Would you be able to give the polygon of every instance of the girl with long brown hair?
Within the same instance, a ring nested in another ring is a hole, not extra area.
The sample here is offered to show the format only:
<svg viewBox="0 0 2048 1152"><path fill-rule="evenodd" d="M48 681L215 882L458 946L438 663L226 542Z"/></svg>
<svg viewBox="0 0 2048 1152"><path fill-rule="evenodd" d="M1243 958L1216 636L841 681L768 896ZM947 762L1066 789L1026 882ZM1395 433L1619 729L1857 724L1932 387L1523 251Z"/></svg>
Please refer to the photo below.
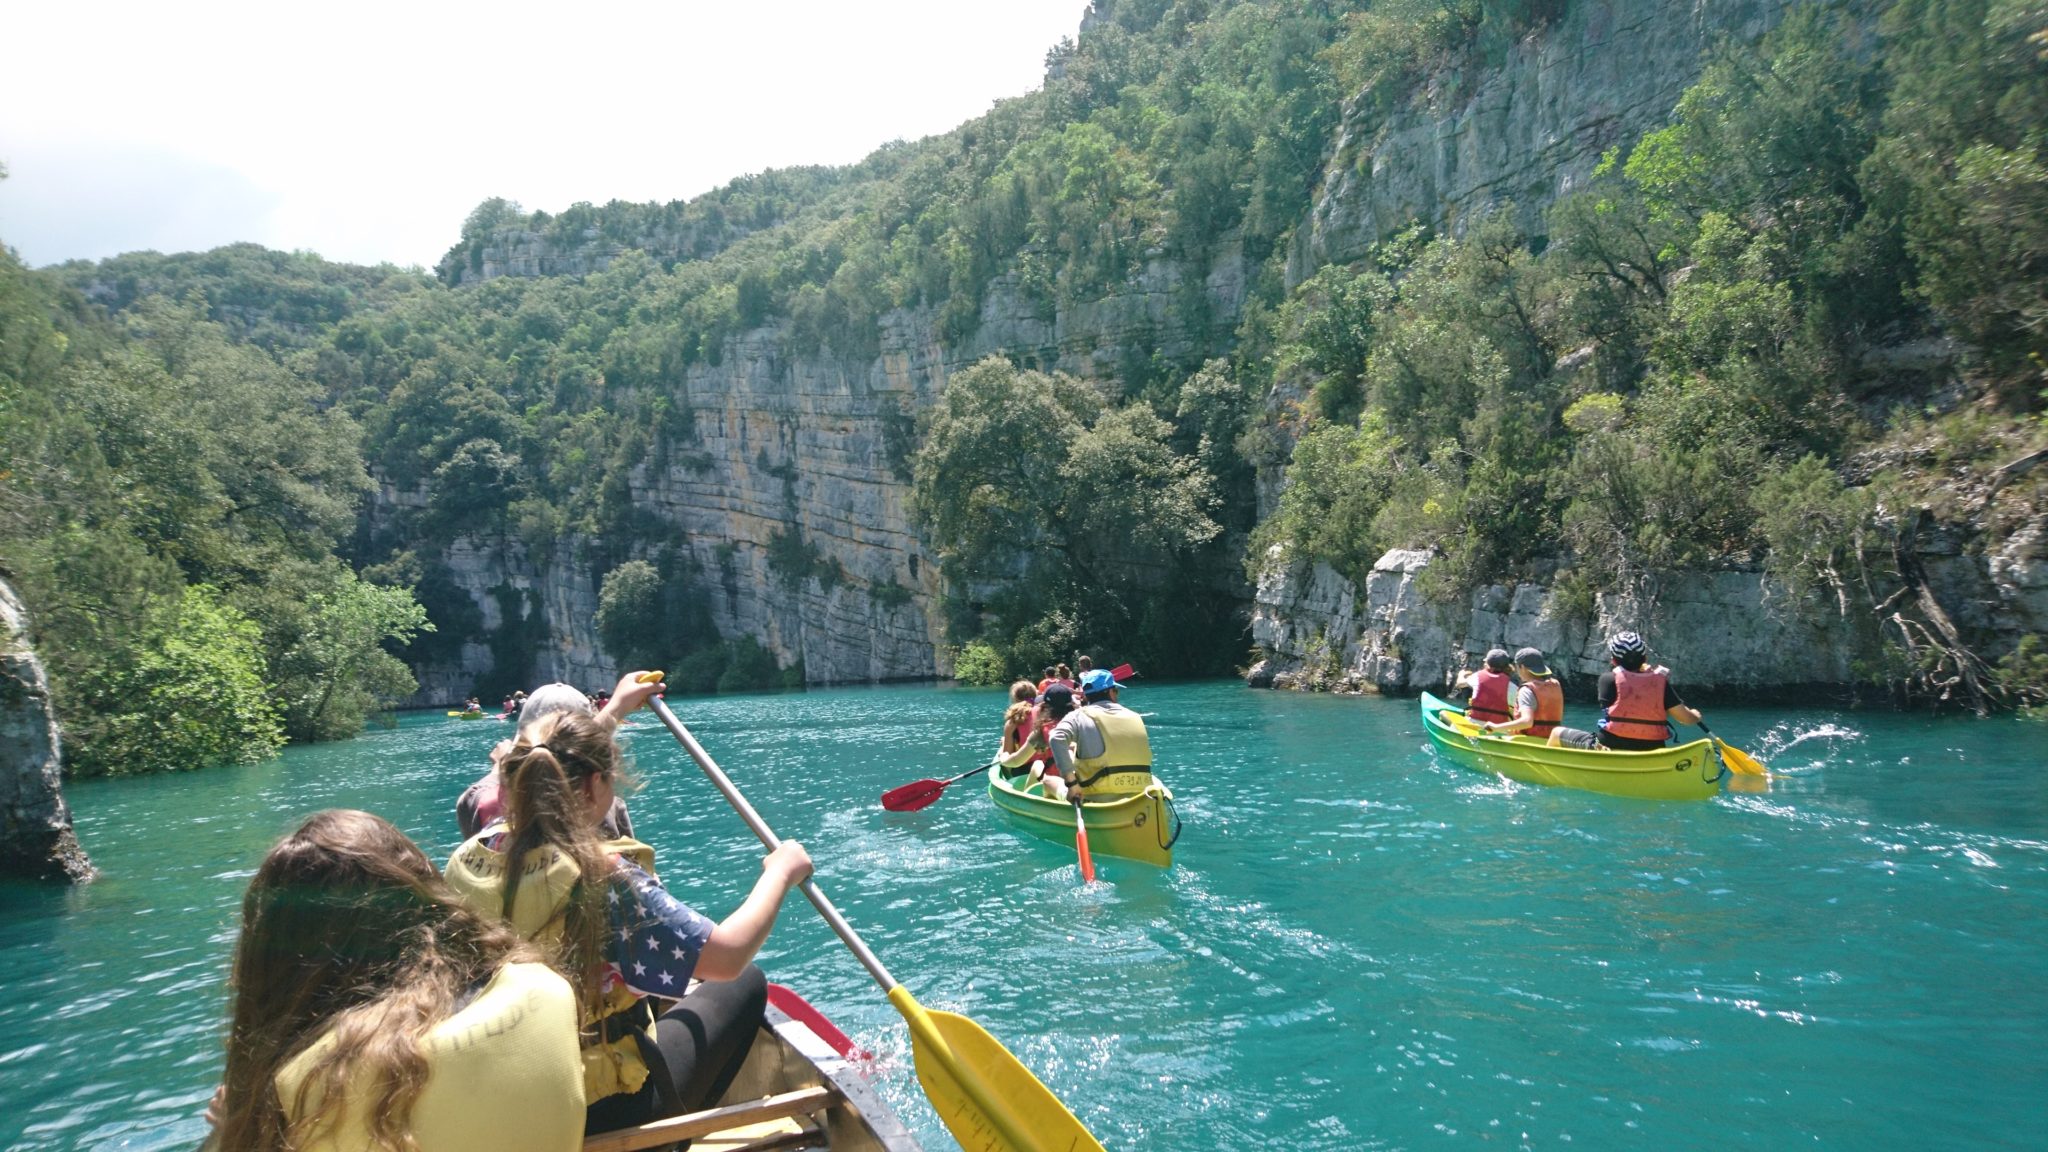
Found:
<svg viewBox="0 0 2048 1152"><path fill-rule="evenodd" d="M706 1106L722 1095L743 1062L762 1020L766 979L751 961L766 940L785 894L810 874L810 860L800 845L788 841L764 860L761 876L740 908L717 924L672 898L654 875L652 848L630 838L601 839L600 821L611 806L623 765L610 727L587 715L564 711L526 725L501 763L506 819L467 841L449 861L446 876L459 896L478 912L505 918L521 935L538 943L576 990L582 1010L587 1132L606 1131ZM685 993L693 975L703 982ZM677 1003L658 1011L656 1001Z"/></svg>
<svg viewBox="0 0 2048 1152"><path fill-rule="evenodd" d="M1016 751L1031 738L1034 731L1036 688L1030 680L1019 680L1010 685L1010 703L1005 711L1001 755L1006 756Z"/></svg>
<svg viewBox="0 0 2048 1152"><path fill-rule="evenodd" d="M338 810L318 813L271 849L248 887L232 973L233 1001L225 1081L215 1103L223 1152L440 1152L508 1148L572 1152L580 1146L583 1095L573 992L517 935L470 912L455 899L423 852L391 824L367 812Z"/></svg>

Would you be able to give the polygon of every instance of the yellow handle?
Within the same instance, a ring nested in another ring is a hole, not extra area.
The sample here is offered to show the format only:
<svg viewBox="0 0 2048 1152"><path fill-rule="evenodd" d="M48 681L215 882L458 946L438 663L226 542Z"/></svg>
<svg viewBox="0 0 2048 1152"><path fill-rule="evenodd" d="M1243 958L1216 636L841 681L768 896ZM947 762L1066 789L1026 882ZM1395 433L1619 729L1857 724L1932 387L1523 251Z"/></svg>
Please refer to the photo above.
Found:
<svg viewBox="0 0 2048 1152"><path fill-rule="evenodd" d="M639 673L635 678L636 683L644 684L651 683L661 683L665 677L665 673L661 669Z"/></svg>

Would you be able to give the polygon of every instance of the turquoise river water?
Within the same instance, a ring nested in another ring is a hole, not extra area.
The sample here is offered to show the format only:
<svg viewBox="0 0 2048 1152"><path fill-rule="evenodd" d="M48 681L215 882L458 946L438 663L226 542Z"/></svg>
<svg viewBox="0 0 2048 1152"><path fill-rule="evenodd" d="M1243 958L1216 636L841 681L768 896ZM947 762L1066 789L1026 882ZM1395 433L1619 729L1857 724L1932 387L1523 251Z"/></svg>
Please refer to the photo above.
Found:
<svg viewBox="0 0 2048 1152"><path fill-rule="evenodd" d="M1083 888L1070 849L1013 832L971 779L919 814L885 814L876 799L889 786L972 767L994 743L1000 693L941 687L898 687L678 702L681 715L781 833L809 846L825 888L922 1003L971 1015L1039 1073L1111 1149L2038 1147L2048 1140L2048 765L2040 726L1867 713L1712 709L1716 731L1782 770L1770 794L1659 804L1510 784L1436 761L1410 701L1309 697L1208 683L1136 688L1125 701L1148 714L1161 775L1176 789L1187 828L1169 872L1100 857L1102 881ZM268 844L310 810L355 805L387 815L441 858L455 845L451 804L508 726L431 715L344 744L292 750L276 762L165 778L81 782L69 790L81 838L105 877L82 888L0 886L0 1148L189 1148L220 1066L224 976L242 887ZM650 717L625 736L645 785L632 809L674 892L715 916L730 910L757 873L758 845ZM929 1149L954 1147L915 1085L900 1019L808 907L793 897L761 962L881 1055L874 1076Z"/></svg>

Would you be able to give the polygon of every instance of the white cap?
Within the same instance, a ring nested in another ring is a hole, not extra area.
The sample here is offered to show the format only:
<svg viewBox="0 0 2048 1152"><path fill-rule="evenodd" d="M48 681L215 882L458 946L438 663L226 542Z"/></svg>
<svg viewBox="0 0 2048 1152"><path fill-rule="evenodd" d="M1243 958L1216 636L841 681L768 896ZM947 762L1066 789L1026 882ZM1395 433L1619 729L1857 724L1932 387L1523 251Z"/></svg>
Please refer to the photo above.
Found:
<svg viewBox="0 0 2048 1152"><path fill-rule="evenodd" d="M521 708L518 723L522 728L546 716L560 712L576 712L591 716L595 711L592 701L581 691L565 683L556 682L539 687L527 696Z"/></svg>

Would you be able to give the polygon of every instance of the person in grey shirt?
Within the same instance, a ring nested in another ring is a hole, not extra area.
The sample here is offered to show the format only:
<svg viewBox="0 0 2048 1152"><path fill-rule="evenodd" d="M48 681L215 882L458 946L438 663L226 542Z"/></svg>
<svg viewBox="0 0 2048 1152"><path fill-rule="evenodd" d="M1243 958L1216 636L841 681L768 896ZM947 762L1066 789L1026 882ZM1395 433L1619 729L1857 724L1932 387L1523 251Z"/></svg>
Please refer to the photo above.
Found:
<svg viewBox="0 0 2048 1152"><path fill-rule="evenodd" d="M1142 773L1149 778L1151 761L1149 745L1142 718L1117 702L1118 687L1108 671L1095 669L1082 676L1083 702L1076 707L1071 690L1060 684L1047 689L1045 697L1046 714L1056 721L1048 739L1058 777L1048 774L1045 783L1048 796L1064 801L1078 789L1085 790L1113 774Z"/></svg>

